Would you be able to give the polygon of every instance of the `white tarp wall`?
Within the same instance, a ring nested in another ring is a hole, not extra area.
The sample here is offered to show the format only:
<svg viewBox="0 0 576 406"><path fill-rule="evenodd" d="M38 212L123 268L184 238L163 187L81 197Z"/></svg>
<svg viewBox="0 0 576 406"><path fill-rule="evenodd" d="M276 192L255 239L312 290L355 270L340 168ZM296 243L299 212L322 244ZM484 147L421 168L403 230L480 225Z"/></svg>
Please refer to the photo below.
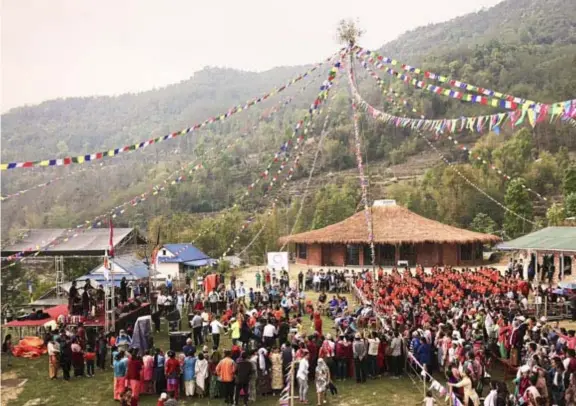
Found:
<svg viewBox="0 0 576 406"><path fill-rule="evenodd" d="M289 270L289 261L288 252L268 252L267 255L267 266L269 270L274 269L278 271L282 269Z"/></svg>

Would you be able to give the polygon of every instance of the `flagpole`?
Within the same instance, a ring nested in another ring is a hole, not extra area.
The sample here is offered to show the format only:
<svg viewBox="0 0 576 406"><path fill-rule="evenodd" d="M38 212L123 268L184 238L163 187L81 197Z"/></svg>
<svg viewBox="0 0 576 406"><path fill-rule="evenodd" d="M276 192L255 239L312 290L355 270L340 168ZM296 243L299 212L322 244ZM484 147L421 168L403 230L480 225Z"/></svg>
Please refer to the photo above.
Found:
<svg viewBox="0 0 576 406"><path fill-rule="evenodd" d="M159 224L157 234L157 238L152 253L151 258L152 264L150 264L148 269L149 271L149 290L148 301L150 309L150 313L152 316L152 312L158 312L157 306L152 307L152 292L153 286L152 277L150 274L150 266L152 267L155 278L157 274L157 262L158 254L160 247L160 236L161 228Z"/></svg>
<svg viewBox="0 0 576 406"><path fill-rule="evenodd" d="M114 256L110 257L110 265L111 285L112 283L111 290L111 298L112 300L111 305L112 309L111 316L111 331L115 333L115 323L116 319L115 312L115 291L114 270Z"/></svg>
<svg viewBox="0 0 576 406"><path fill-rule="evenodd" d="M109 315L110 307L110 280L107 267L108 267L108 250L105 250L104 261L104 274L107 280L105 293L104 304L104 308L105 322L104 320L105 331L107 334L110 330L110 313Z"/></svg>
<svg viewBox="0 0 576 406"><path fill-rule="evenodd" d="M115 323L116 319L115 310L115 291L114 268L114 258L115 254L114 250L113 233L113 228L112 217L109 218L110 234L110 240L109 242L110 246L109 251L110 249L110 256L109 260L110 264L110 277L112 286L111 287L111 331L115 333Z"/></svg>

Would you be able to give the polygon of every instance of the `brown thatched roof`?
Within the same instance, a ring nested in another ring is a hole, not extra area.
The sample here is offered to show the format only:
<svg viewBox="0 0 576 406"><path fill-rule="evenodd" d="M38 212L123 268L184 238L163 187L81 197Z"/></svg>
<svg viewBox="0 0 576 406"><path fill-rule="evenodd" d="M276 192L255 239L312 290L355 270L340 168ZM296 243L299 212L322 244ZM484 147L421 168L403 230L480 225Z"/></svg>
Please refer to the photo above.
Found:
<svg viewBox="0 0 576 406"><path fill-rule="evenodd" d="M462 244L478 242L485 243L494 243L502 241L498 236L469 231L443 224L416 214L401 206L393 205L389 206L376 206L371 208L372 212L374 240L378 244L398 244L443 243ZM280 244L288 242L309 244L316 243L332 243L355 244L368 243L368 234L366 220L364 211L361 211L338 223L319 229L279 238Z"/></svg>

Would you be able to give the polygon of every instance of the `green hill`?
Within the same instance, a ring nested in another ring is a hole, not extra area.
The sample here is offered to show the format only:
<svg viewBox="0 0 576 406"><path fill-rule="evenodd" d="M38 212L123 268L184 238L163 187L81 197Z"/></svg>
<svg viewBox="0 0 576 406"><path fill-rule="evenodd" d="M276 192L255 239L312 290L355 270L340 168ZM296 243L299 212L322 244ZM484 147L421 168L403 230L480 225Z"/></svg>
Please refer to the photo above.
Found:
<svg viewBox="0 0 576 406"><path fill-rule="evenodd" d="M57 176L76 172L83 166L87 169L50 186L2 204L2 232L24 227L69 226L84 221L145 190L179 166L200 155L199 151L215 146L221 153L204 158L205 169L194 174L192 180L127 212L120 221L144 227L166 224L166 238L185 240L194 237L201 223L191 214L218 211L240 201L245 211L223 220L222 228L233 229L252 210L265 207L260 199L267 180L245 202L241 197L249 184L258 179L270 156L289 135L295 122L302 117L317 92L322 79L318 79L302 94L298 94L303 82L292 87L282 95L201 132L103 162L104 170L91 164L3 173L2 194L11 193ZM492 8L407 32L381 49L385 55L478 85L545 102L576 98L576 11L572 0L507 0ZM91 97L48 101L36 106L13 109L2 116L2 162L80 154L128 144L189 126L283 84L310 67L278 67L263 73L244 72L231 69L207 68L194 74L190 79L161 89L115 97ZM297 228L304 229L325 222L318 216L331 210L340 213L331 222L357 208L357 185L344 180L338 173L355 167L351 117L344 76L333 105L332 119L317 167L318 173L327 176L340 189L321 183L313 191ZM502 210L472 191L456 195L458 205L443 196L465 189L461 180L449 174L444 167L435 166L422 179L384 189L415 210L450 223L468 227L479 212L491 212L499 228L504 220ZM514 169L514 175L539 182L538 190L550 196L561 196L563 173L570 164L569 157L576 149L575 132L558 125L542 125L532 132L532 149L528 155L511 156L507 159L541 160ZM414 139L408 131L394 129L366 120L362 126L366 161L381 168L389 164L405 162L410 156L428 151L425 144ZM456 117L490 110L425 94L396 82L395 87L430 117ZM480 169L470 167L461 153L451 152L448 157L458 162L498 199L504 199L507 184ZM275 222L266 238L271 242L277 234L289 233L297 211L295 198L283 199L279 215L286 219ZM510 165L501 152L520 153L509 145L511 134L504 134L484 150L500 165ZM372 81L360 74L360 87L368 100L391 109ZM295 101L256 128L252 128L261 114L281 100L295 95ZM222 237L216 232L201 244L215 256L233 235ZM310 152L304 156L294 178L304 180L312 160ZM221 149L238 136L244 140L226 152ZM484 147L485 139L469 133L470 146L479 140ZM372 175L385 179L389 171L377 169ZM203 219L202 225L218 230L217 225ZM250 240L252 230L243 239ZM187 230L177 233L178 226Z"/></svg>

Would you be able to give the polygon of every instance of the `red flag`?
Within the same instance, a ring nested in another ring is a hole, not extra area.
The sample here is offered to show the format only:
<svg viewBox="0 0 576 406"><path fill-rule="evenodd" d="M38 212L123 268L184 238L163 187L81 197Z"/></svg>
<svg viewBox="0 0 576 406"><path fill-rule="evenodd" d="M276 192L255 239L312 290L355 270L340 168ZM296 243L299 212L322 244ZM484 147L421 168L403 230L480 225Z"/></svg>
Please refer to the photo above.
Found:
<svg viewBox="0 0 576 406"><path fill-rule="evenodd" d="M112 217L110 217L109 222L110 231L109 234L109 254L108 252L109 257L113 258L114 256L114 251L113 232L113 228Z"/></svg>

